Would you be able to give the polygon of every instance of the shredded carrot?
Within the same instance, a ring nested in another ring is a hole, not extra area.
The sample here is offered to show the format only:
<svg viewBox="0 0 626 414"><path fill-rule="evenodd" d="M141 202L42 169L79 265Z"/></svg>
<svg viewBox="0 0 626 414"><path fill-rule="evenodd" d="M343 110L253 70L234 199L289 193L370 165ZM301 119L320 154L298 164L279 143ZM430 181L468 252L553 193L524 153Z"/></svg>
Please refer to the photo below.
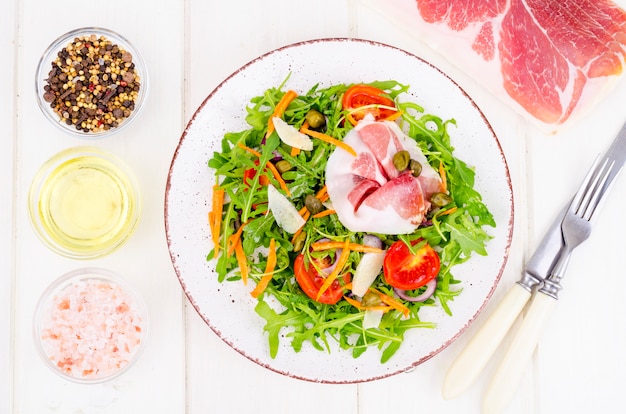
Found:
<svg viewBox="0 0 626 414"><path fill-rule="evenodd" d="M395 113L384 118L384 120L388 121L392 121L397 119L402 115L403 111L399 110L398 109Z"/></svg>
<svg viewBox="0 0 626 414"><path fill-rule="evenodd" d="M247 285L249 271L247 261L242 245L241 240L239 240L235 245L234 249L236 257L239 267L241 275L244 285Z"/></svg>
<svg viewBox="0 0 626 414"><path fill-rule="evenodd" d="M329 198L329 196L327 192L327 187L325 184L318 192L315 196L317 198L322 202L324 202L328 200Z"/></svg>
<svg viewBox="0 0 626 414"><path fill-rule="evenodd" d="M311 244L312 251L318 251L334 249L345 248L349 249L350 251L363 252L379 253L384 250L377 248L364 245L356 243L342 242L331 242L318 242Z"/></svg>
<svg viewBox="0 0 626 414"><path fill-rule="evenodd" d="M255 288L250 294L256 299L266 288L273 276L273 274L276 264L277 259L276 256L276 250L275 239L270 239L269 251L265 271L263 277L260 279Z"/></svg>
<svg viewBox="0 0 626 414"><path fill-rule="evenodd" d="M272 118L275 117L282 117L285 111L289 105L298 95L295 91L291 90L286 91L280 100L275 107L273 113L270 117L268 121L268 127L267 132L265 136L269 137L274 130L274 126Z"/></svg>
<svg viewBox="0 0 626 414"><path fill-rule="evenodd" d="M278 182L280 186L287 195L288 196L292 196L286 184L281 175L276 168L272 162L268 161L266 163L266 167L270 169L274 177ZM250 153L260 158L262 154L253 149L248 147L241 143L236 144L241 148Z"/></svg>
<svg viewBox="0 0 626 414"><path fill-rule="evenodd" d="M312 218L319 218L334 214L336 213L336 210L330 209L328 209L314 215L312 215Z"/></svg>
<svg viewBox="0 0 626 414"><path fill-rule="evenodd" d="M439 172L442 182L442 192L447 192L447 180L446 173L443 162L440 162L439 167Z"/></svg>
<svg viewBox="0 0 626 414"><path fill-rule="evenodd" d="M296 157L301 151L300 149L296 147L293 147L292 146L290 155L293 157ZM303 130L308 129L309 123L305 120L300 129L299 132L304 133Z"/></svg>
<svg viewBox="0 0 626 414"><path fill-rule="evenodd" d="M354 108L346 114L346 118L352 125L356 125L359 121L352 115L355 114L362 115L365 110L365 114L367 114L367 108L375 108L379 106L376 104L372 104L370 105L366 105L366 107L360 107ZM382 120L391 121L398 119L404 112L392 106L381 105L381 107L392 110L395 110L395 112L387 117L381 118ZM364 116L360 116L361 119Z"/></svg>
<svg viewBox="0 0 626 414"><path fill-rule="evenodd" d="M320 198L327 194L327 187L325 184L318 192L316 195L317 198Z"/></svg>
<svg viewBox="0 0 626 414"><path fill-rule="evenodd" d="M404 305L397 300L375 289L370 287L369 290L373 291L379 295L382 302L386 304L392 308L397 310L401 312L404 316L408 316L409 312L410 312L409 308Z"/></svg>
<svg viewBox="0 0 626 414"><path fill-rule="evenodd" d="M303 206L298 212L302 218L306 221L307 221L310 216L310 212L306 206Z"/></svg>
<svg viewBox="0 0 626 414"><path fill-rule="evenodd" d="M438 217L446 215L452 214L457 211L457 207L455 206L443 211L436 214L437 218Z"/></svg>
<svg viewBox="0 0 626 414"><path fill-rule="evenodd" d="M343 249L340 256L337 260L336 265L331 274L327 276L319 290L317 294L316 300L319 300L322 295L331 285L335 280L339 274L343 269L349 257L350 251L348 247L350 244L347 239L344 243L340 243Z"/></svg>
<svg viewBox="0 0 626 414"><path fill-rule="evenodd" d="M292 237L291 241L292 245L296 242L295 241L297 238L302 232L302 230L304 226L302 226L296 231Z"/></svg>
<svg viewBox="0 0 626 414"><path fill-rule="evenodd" d="M278 171L274 165L274 164L269 161L267 163L267 167L271 170L274 176L279 183L280 186L289 198L292 195L281 175Z"/></svg>
<svg viewBox="0 0 626 414"><path fill-rule="evenodd" d="M355 156L357 155L355 150L350 146L344 142L340 140L334 138L326 134L311 130L307 128L302 131L302 132L313 137L332 144L337 146L345 150L352 155Z"/></svg>
<svg viewBox="0 0 626 414"><path fill-rule="evenodd" d="M377 305L375 306L363 306L362 303L352 298L343 296L346 301L360 310L380 310L384 312L394 309L400 311L404 316L408 316L410 310L404 305L395 299L371 287L369 290L379 295L381 300L386 306Z"/></svg>
<svg viewBox="0 0 626 414"><path fill-rule="evenodd" d="M239 142L237 145L241 148L250 153L260 158L261 157L261 153Z"/></svg>
<svg viewBox="0 0 626 414"><path fill-rule="evenodd" d="M227 255L229 258L232 254L234 250L236 245L240 242L242 232L247 222L241 225L236 232L231 235L228 240L228 248Z"/></svg>
<svg viewBox="0 0 626 414"><path fill-rule="evenodd" d="M385 312L387 312L392 309L390 306L365 306L360 302L352 298L345 296L344 295L344 299L353 306L360 310L379 310Z"/></svg>
<svg viewBox="0 0 626 414"><path fill-rule="evenodd" d="M354 118L352 115L352 113L348 113L346 114L346 118L352 125L356 125L358 123Z"/></svg>
<svg viewBox="0 0 626 414"><path fill-rule="evenodd" d="M214 258L218 257L220 247L219 244L220 235L222 219L225 191L216 184L213 188L212 210L209 214L209 224L212 236L212 240L214 244Z"/></svg>

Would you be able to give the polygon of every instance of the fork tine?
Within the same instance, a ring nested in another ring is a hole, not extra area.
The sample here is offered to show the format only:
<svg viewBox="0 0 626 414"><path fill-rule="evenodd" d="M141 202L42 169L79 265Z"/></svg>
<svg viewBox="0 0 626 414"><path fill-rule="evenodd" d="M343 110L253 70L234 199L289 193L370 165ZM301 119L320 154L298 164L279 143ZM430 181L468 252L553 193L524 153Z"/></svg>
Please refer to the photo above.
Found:
<svg viewBox="0 0 626 414"><path fill-rule="evenodd" d="M605 159L603 163L597 168L595 170L593 182L589 185L577 212L577 215L588 221L592 218L601 199L606 190L606 183L615 163L615 162L608 159Z"/></svg>
<svg viewBox="0 0 626 414"><path fill-rule="evenodd" d="M570 210L575 214L577 214L584 202L586 197L589 193L589 188L593 185L592 182L596 178L600 157L597 157L589 170L570 204L569 210Z"/></svg>

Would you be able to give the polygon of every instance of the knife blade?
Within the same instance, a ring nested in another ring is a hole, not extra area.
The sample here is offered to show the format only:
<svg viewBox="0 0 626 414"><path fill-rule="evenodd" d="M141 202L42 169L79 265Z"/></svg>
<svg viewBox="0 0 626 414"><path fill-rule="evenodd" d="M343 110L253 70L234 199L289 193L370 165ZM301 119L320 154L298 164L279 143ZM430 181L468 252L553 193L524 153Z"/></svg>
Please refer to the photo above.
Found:
<svg viewBox="0 0 626 414"><path fill-rule="evenodd" d="M563 217L567 207L566 205L556 216L532 256L526 263L521 279L512 287L494 311L468 343L449 368L444 380L442 393L445 399L450 399L456 397L470 387L479 375L529 299L535 287L541 284L550 273L557 259L563 244L563 240L560 228Z"/></svg>
<svg viewBox="0 0 626 414"><path fill-rule="evenodd" d="M506 408L513 397L518 387L525 369L544 330L558 298L556 293L561 289L560 282L562 275L555 277L551 271L544 281L542 288L538 290L519 328L495 373L488 387L483 400L483 410L484 414L500 413ZM614 163L617 168L612 170L604 184L605 191L602 198L606 198L609 188L621 170L626 159L626 122L603 157ZM562 252L556 256L561 256Z"/></svg>

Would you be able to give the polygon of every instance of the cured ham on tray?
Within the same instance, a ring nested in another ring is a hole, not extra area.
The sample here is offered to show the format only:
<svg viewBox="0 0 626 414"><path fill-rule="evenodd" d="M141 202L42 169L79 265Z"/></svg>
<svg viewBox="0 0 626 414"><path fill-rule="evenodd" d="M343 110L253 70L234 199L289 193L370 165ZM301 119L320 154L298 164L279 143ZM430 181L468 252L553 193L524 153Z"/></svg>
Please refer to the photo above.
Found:
<svg viewBox="0 0 626 414"><path fill-rule="evenodd" d="M546 124L561 124L567 121L584 99L591 99L593 94L612 78L622 73L626 54L626 12L611 1L605 0L471 0L462 2L451 0L416 0L420 15L425 22L447 26L449 30L468 36L473 52L486 62L493 62L498 66L502 85L507 94L533 117Z"/></svg>
<svg viewBox="0 0 626 414"><path fill-rule="evenodd" d="M415 0L360 0L392 21L394 27L403 28L415 37L418 42L425 44L472 80L548 135L568 128L594 108L597 103L622 82L626 53L626 0ZM445 65L437 64L446 72Z"/></svg>

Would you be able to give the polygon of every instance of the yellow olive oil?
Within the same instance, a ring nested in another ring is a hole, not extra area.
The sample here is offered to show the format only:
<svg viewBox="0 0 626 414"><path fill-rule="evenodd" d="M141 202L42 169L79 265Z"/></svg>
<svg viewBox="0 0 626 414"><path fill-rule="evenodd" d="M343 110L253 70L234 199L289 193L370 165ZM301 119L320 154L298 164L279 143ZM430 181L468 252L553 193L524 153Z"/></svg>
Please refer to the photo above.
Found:
<svg viewBox="0 0 626 414"><path fill-rule="evenodd" d="M115 248L125 240L133 231L137 221L138 207L132 183L120 168L105 157L87 154L77 156L57 165L40 184L37 212L41 228L48 235L50 243L56 245L62 250L72 252L77 256L92 257Z"/></svg>

